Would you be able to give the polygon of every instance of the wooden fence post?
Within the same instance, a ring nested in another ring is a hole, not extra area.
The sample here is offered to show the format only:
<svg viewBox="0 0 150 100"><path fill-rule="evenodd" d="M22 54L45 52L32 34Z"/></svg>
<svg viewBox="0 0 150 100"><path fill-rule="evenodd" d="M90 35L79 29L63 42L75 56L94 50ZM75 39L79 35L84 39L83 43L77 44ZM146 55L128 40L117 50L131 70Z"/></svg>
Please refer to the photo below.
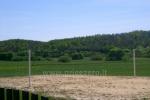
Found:
<svg viewBox="0 0 150 100"><path fill-rule="evenodd" d="M13 100L13 98L12 89L6 89L6 92L7 100Z"/></svg>
<svg viewBox="0 0 150 100"><path fill-rule="evenodd" d="M50 98L49 97L45 97L38 94L31 93L27 91L23 91L10 89L0 88L0 100L50 100Z"/></svg>
<svg viewBox="0 0 150 100"><path fill-rule="evenodd" d="M41 100L50 100L48 99L50 98L46 97L41 96Z"/></svg>
<svg viewBox="0 0 150 100"><path fill-rule="evenodd" d="M22 100L29 100L29 92L25 91L22 91Z"/></svg>
<svg viewBox="0 0 150 100"><path fill-rule="evenodd" d="M5 96L5 89L4 88L0 88L0 100L4 100Z"/></svg>
<svg viewBox="0 0 150 100"><path fill-rule="evenodd" d="M38 95L37 94L33 94L32 92L31 96L31 100L38 100Z"/></svg>
<svg viewBox="0 0 150 100"><path fill-rule="evenodd" d="M20 100L20 95L19 90L13 90L13 100Z"/></svg>

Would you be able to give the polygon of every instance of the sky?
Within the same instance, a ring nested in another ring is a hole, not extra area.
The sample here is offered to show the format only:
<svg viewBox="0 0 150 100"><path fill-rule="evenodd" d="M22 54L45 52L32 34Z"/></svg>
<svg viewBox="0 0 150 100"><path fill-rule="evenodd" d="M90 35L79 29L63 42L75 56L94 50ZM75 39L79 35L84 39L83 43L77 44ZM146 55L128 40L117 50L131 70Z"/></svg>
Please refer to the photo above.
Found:
<svg viewBox="0 0 150 100"><path fill-rule="evenodd" d="M127 32L135 30L150 30L150 0L0 0L0 40L15 39L26 39L31 40L50 41L48 40L67 38L74 37L92 35L99 34L103 34Z"/></svg>

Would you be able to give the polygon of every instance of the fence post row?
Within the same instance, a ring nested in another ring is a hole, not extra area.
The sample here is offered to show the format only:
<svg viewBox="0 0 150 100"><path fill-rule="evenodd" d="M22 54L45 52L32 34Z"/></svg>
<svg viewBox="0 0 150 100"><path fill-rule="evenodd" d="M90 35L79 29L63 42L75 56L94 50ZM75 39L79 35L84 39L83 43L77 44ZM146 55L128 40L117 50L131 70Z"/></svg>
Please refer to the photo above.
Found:
<svg viewBox="0 0 150 100"><path fill-rule="evenodd" d="M4 88L0 88L0 100L4 100L5 96L5 92L4 94L5 90Z"/></svg>
<svg viewBox="0 0 150 100"><path fill-rule="evenodd" d="M0 88L0 100L51 100L47 97L41 96L36 94L27 92L28 91L23 91L12 89L10 89Z"/></svg>

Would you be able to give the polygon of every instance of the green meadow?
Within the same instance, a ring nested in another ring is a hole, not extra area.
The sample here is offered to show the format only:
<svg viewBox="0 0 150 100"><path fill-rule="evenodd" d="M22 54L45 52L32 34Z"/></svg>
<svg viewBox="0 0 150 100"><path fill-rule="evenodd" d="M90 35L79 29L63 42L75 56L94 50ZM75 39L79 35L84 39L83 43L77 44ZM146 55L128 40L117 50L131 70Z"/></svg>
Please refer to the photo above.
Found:
<svg viewBox="0 0 150 100"><path fill-rule="evenodd" d="M126 61L93 61L86 59L82 60L74 60L70 62L66 63L57 62L56 60L50 61L32 61L32 75L41 75L44 73L51 74L57 72L61 74L68 72L68 74L73 74L73 72L81 72L81 74L87 74L88 72L92 72L89 74L93 74L94 71L99 72L99 75L103 75L104 71L109 76L132 76L133 74L133 64L132 60ZM0 77L20 76L27 76L28 74L28 61L0 61ZM150 76L150 59L146 58L137 58L136 61L136 66L137 76Z"/></svg>

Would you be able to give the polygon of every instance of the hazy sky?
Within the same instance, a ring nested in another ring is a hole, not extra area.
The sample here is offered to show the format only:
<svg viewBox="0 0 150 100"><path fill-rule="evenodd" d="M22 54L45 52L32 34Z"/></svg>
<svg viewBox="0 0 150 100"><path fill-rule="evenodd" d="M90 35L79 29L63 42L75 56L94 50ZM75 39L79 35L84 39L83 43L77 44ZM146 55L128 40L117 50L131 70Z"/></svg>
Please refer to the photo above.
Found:
<svg viewBox="0 0 150 100"><path fill-rule="evenodd" d="M150 0L0 0L0 40L13 39L19 38L20 39L27 39L47 41L53 39L64 38L89 35L105 33L115 33L126 32L134 30L150 30Z"/></svg>

